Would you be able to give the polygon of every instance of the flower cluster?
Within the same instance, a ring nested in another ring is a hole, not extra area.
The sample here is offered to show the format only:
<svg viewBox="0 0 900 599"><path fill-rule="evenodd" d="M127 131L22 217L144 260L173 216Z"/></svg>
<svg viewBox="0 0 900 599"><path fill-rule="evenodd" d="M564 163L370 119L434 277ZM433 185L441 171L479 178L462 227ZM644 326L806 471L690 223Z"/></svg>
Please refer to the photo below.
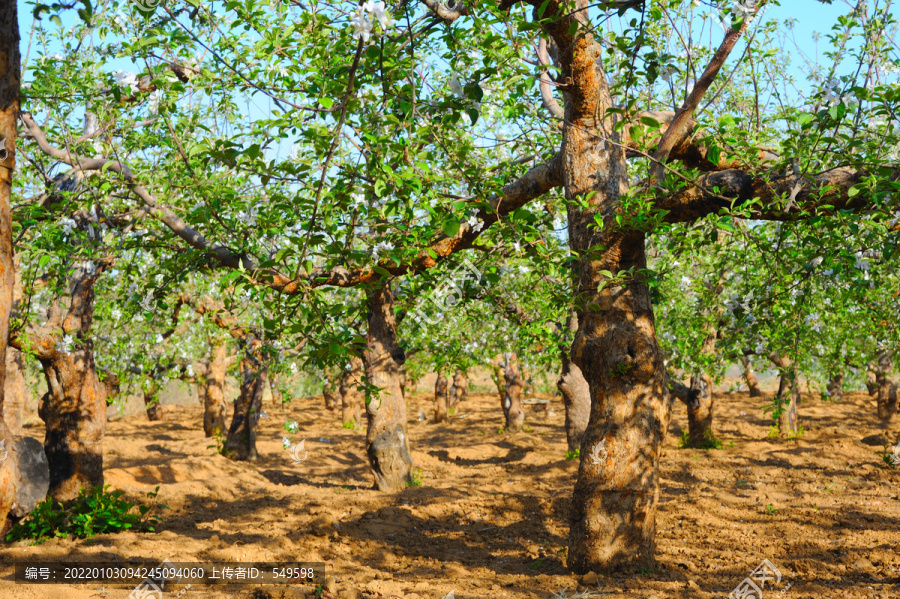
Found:
<svg viewBox="0 0 900 599"><path fill-rule="evenodd" d="M374 23L371 19L372 15L377 20L383 32L393 25L394 22L383 1L375 2L368 0L363 4L358 6L351 19L350 23L354 30L352 35L354 39L360 39L365 43L368 41L372 34Z"/></svg>

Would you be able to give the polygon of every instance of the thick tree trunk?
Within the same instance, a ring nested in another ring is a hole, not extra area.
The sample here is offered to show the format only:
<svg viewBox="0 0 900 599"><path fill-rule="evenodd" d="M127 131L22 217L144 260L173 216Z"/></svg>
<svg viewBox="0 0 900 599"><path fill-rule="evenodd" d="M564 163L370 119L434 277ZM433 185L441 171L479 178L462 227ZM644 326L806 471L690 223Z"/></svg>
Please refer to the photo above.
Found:
<svg viewBox="0 0 900 599"><path fill-rule="evenodd" d="M750 359L744 356L741 360L743 367L743 375L748 386L749 393L750 397L762 397L763 393L751 365Z"/></svg>
<svg viewBox="0 0 900 599"><path fill-rule="evenodd" d="M0 137L5 148L0 153L0 359L5 365L8 340L10 314L13 306L14 268L10 211L12 192L12 178L15 165L15 152L19 106L21 66L20 62L17 0L0 0ZM0 443L9 454L0 464L0 529L5 529L7 516L16 500L15 480L19 477L13 445L13 435L4 421L5 407L4 397L6 368L0 368Z"/></svg>
<svg viewBox="0 0 900 599"><path fill-rule="evenodd" d="M454 407L468 398L468 378L465 372L461 369L456 369L449 395L449 406Z"/></svg>
<svg viewBox="0 0 900 599"><path fill-rule="evenodd" d="M239 397L234 401L234 412L223 449L223 455L233 460L246 461L254 461L258 459L258 453L256 447L257 424L262 406L262 399L267 379L267 365L261 353L262 342L251 335L250 339L242 340L244 352L240 365L241 380Z"/></svg>
<svg viewBox="0 0 900 599"><path fill-rule="evenodd" d="M438 370L435 386L434 413L434 419L436 423L447 421L449 417L448 408L448 383L447 379L444 375L442 370Z"/></svg>
<svg viewBox="0 0 900 599"><path fill-rule="evenodd" d="M832 401L841 401L843 398L843 382L844 376L842 372L831 376L826 387L829 396Z"/></svg>
<svg viewBox="0 0 900 599"><path fill-rule="evenodd" d="M9 346L6 357L6 378L4 387L2 417L12 434L17 436L21 433L23 422L24 408L26 400L26 392L24 374L24 366L21 352Z"/></svg>
<svg viewBox="0 0 900 599"><path fill-rule="evenodd" d="M404 352L397 344L397 335L392 293L388 285L368 291L368 321L367 348L363 355L368 383L379 389L377 395L368 398L366 409L368 423L367 432L367 452L377 488L382 491L401 491L408 481L412 480L413 464L408 441L406 407L400 388L399 369L405 360Z"/></svg>
<svg viewBox="0 0 900 599"><path fill-rule="evenodd" d="M877 396L878 384L878 373L877 375L878 367L874 362L867 365L865 384L869 395L873 397Z"/></svg>
<svg viewBox="0 0 900 599"><path fill-rule="evenodd" d="M343 424L352 423L354 427L361 425L361 412L364 408L364 400L358 388L361 382L362 368L362 361L357 357L352 357L349 366L350 367L343 372L340 385L340 389L342 408L342 420Z"/></svg>
<svg viewBox="0 0 900 599"><path fill-rule="evenodd" d="M159 402L159 386L155 380L149 380L144 391L144 403L147 416L149 421L159 421L163 419L163 409Z"/></svg>
<svg viewBox="0 0 900 599"><path fill-rule="evenodd" d="M800 423L798 408L800 397L800 388L796 373L793 368L793 362L787 358L773 355L769 357L781 371L776 399L779 403L781 410L778 417L778 426L780 437L799 435Z"/></svg>
<svg viewBox="0 0 900 599"><path fill-rule="evenodd" d="M703 373L692 376L687 406L689 429L689 446L695 448L705 447L715 437L712 429L713 417L713 406L712 381L708 375Z"/></svg>
<svg viewBox="0 0 900 599"><path fill-rule="evenodd" d="M876 390L877 412L879 419L885 422L889 422L893 418L897 411L898 405L898 398L897 385L891 381L890 376L893 369L893 361L890 352L885 352L879 356L876 368Z"/></svg>
<svg viewBox="0 0 900 599"><path fill-rule="evenodd" d="M561 375L557 381L557 387L562 396L565 410L565 423L568 451L573 452L580 449L585 429L587 428L591 406L590 389L579 367L569 357L569 348L560 343L559 349L562 365ZM578 331L578 322L577 315L573 311L567 318L566 327L571 334Z"/></svg>
<svg viewBox="0 0 900 599"><path fill-rule="evenodd" d="M203 391L202 395L204 410L203 426L206 437L216 437L225 433L225 415L226 411L225 390L226 378L228 365L227 348L225 343L220 343L213 346L210 358L205 373L205 380L202 385Z"/></svg>
<svg viewBox="0 0 900 599"><path fill-rule="evenodd" d="M511 432L519 431L524 424L525 418L525 414L521 404L522 394L522 385L519 373L519 368L518 359L515 353L509 353L506 357L504 368L505 394L503 400L502 407L505 418L505 430Z"/></svg>

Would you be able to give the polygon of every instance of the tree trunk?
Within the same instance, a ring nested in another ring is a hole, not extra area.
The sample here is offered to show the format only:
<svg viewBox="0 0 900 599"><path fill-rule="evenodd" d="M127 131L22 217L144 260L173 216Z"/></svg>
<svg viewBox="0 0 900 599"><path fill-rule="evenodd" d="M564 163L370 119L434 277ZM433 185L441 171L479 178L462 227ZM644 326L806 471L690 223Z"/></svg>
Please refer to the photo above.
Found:
<svg viewBox="0 0 900 599"><path fill-rule="evenodd" d="M449 403L450 407L454 407L468 398L468 379L466 373L461 369L456 369L453 379L453 383L451 388L449 397L450 397Z"/></svg>
<svg viewBox="0 0 900 599"><path fill-rule="evenodd" d="M743 375L748 386L749 393L750 397L762 397L763 393L760 387L755 374L751 366L750 359L744 356L741 360L743 367Z"/></svg>
<svg viewBox="0 0 900 599"><path fill-rule="evenodd" d="M325 377L323 380L323 396L326 409L333 412L337 407L339 390L336 391L334 383L330 377Z"/></svg>
<svg viewBox="0 0 900 599"><path fill-rule="evenodd" d="M24 374L24 366L21 352L9 346L6 356L6 378L4 388L2 418L13 435L20 435L23 424L24 407L26 400L26 392Z"/></svg>
<svg viewBox="0 0 900 599"><path fill-rule="evenodd" d="M271 374L268 377L268 381L273 405L278 406L283 406L284 402L284 395L278 384L278 377Z"/></svg>
<svg viewBox="0 0 900 599"><path fill-rule="evenodd" d="M500 402L503 404L505 400L506 393L503 371L503 357L497 357L499 358L492 359L490 364L491 370L491 378L497 389Z"/></svg>
<svg viewBox="0 0 900 599"><path fill-rule="evenodd" d="M358 389L361 379L362 361L357 357L352 357L348 368L342 374L340 389L342 408L342 422L346 425L351 422L355 429L361 422L361 413L364 402Z"/></svg>
<svg viewBox="0 0 900 599"><path fill-rule="evenodd" d="M770 357L781 371L776 399L780 407L780 412L778 416L778 423L779 433L782 437L787 436L795 436L799 434L800 423L798 411L798 406L800 399L800 389L796 373L793 368L793 364L790 359L778 356Z"/></svg>
<svg viewBox="0 0 900 599"><path fill-rule="evenodd" d="M886 423L890 421L897 412L898 404L898 400L897 385L891 381L890 376L893 369L893 362L890 352L884 352L878 358L876 366L876 390L877 412L879 419Z"/></svg>
<svg viewBox="0 0 900 599"><path fill-rule="evenodd" d="M364 353L365 366L368 383L380 389L375 396L367 397L367 452L377 488L382 491L401 491L408 481L412 480L413 464L408 442L406 407L400 389L399 368L405 360L403 350L398 346L392 293L389 285L368 291L368 321L367 348Z"/></svg>
<svg viewBox="0 0 900 599"><path fill-rule="evenodd" d="M505 419L505 430L511 432L519 431L523 426L525 419L525 413L521 406L522 390L522 385L519 373L518 359L515 353L509 353L506 357L504 369L505 393L503 400L502 406Z"/></svg>
<svg viewBox="0 0 900 599"><path fill-rule="evenodd" d="M689 399L687 403L689 430L689 446L693 448L707 447L714 436L712 428L713 418L713 405L712 382L709 376L703 373L691 377Z"/></svg>
<svg viewBox="0 0 900 599"><path fill-rule="evenodd" d="M147 382L148 386L144 391L144 404L149 421L159 421L163 419L163 410L159 402L159 387L156 381L152 379Z"/></svg>
<svg viewBox="0 0 900 599"><path fill-rule="evenodd" d="M17 0L0 0L0 138L4 143L4 150L0 152L0 359L5 365L8 340L10 315L13 303L14 273L14 264L11 229L11 217L12 177L15 164L15 152L19 106L21 66L20 62ZM5 529L7 516L16 500L15 480L19 477L13 446L13 435L4 421L5 407L4 399L6 368L1 368L0 373L0 443L10 454L0 464L0 529Z"/></svg>
<svg viewBox="0 0 900 599"><path fill-rule="evenodd" d="M841 401L843 398L843 382L844 376L842 372L834 375L830 378L826 388L827 393L832 401Z"/></svg>
<svg viewBox="0 0 900 599"><path fill-rule="evenodd" d="M399 375L401 394L405 402L407 396L406 388L407 386L407 375L405 367L401 366L400 370Z"/></svg>
<svg viewBox="0 0 900 599"><path fill-rule="evenodd" d="M435 423L443 422L448 420L448 382L442 370L438 370L435 386L434 413L434 417Z"/></svg>
<svg viewBox="0 0 900 599"><path fill-rule="evenodd" d="M261 353L262 342L253 336L241 341L244 346L244 353L240 364L241 380L239 397L234 401L234 410L232 420L223 449L223 455L233 460L246 461L254 461L258 459L258 453L256 447L256 431L262 405L262 398L267 378L267 365Z"/></svg>
<svg viewBox="0 0 900 599"><path fill-rule="evenodd" d="M206 370L202 396L204 409L204 419L203 424L206 437L214 437L222 435L225 431L225 415L226 411L225 388L228 364L227 347L225 343L219 343L213 346L210 359Z"/></svg>
<svg viewBox="0 0 900 599"><path fill-rule="evenodd" d="M562 365L561 374L557 382L557 387L562 395L565 411L565 423L568 451L573 452L580 449L584 433L588 424L591 406L590 389L579 367L571 361L568 349L562 343L559 347ZM576 313L571 313L567 319L566 325L570 333L578 332L578 322Z"/></svg>

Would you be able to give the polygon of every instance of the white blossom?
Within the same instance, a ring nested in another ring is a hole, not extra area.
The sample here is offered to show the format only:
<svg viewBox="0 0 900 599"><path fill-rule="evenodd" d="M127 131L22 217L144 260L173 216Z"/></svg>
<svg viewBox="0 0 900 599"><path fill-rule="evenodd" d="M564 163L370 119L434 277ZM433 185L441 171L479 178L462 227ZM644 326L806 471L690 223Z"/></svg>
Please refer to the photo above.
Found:
<svg viewBox="0 0 900 599"><path fill-rule="evenodd" d="M73 219L67 218L61 218L59 223L63 232L66 236L70 235L75 228L76 228L77 224Z"/></svg>
<svg viewBox="0 0 900 599"><path fill-rule="evenodd" d="M121 87L127 87L133 95L138 92L138 81L135 74L131 72L126 72L122 70L116 70L112 75L117 85Z"/></svg>
<svg viewBox="0 0 900 599"><path fill-rule="evenodd" d="M364 7L360 6L355 11L350 23L354 30L352 35L354 39L361 39L364 43L368 42L373 27L373 23L369 19Z"/></svg>
<svg viewBox="0 0 900 599"><path fill-rule="evenodd" d="M282 442L284 449L288 449L291 447L292 443L290 439L286 437L283 437Z"/></svg>
<svg viewBox="0 0 900 599"><path fill-rule="evenodd" d="M163 96L163 92L158 89L152 92L148 97L148 105L149 111L153 114L158 114L160 102Z"/></svg>
<svg viewBox="0 0 900 599"><path fill-rule="evenodd" d="M464 94L462 86L460 82L458 74L455 71L451 76L449 80L449 86L452 93L458 97L462 98Z"/></svg>
<svg viewBox="0 0 900 599"><path fill-rule="evenodd" d="M65 335L56 345L56 350L62 353L68 353L70 350L74 340L71 335Z"/></svg>
<svg viewBox="0 0 900 599"><path fill-rule="evenodd" d="M484 226L484 222L479 219L477 215L473 215L467 220L467 224L473 229L473 231L477 232L482 230Z"/></svg>

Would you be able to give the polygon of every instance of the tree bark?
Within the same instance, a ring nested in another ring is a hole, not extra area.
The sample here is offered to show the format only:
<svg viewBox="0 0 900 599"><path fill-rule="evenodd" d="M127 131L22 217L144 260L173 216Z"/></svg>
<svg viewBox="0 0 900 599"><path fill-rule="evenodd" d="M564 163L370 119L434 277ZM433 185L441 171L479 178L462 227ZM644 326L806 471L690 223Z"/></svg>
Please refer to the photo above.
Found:
<svg viewBox="0 0 900 599"><path fill-rule="evenodd" d="M256 431L262 405L262 399L267 379L267 363L262 352L262 341L251 335L241 341L244 351L240 366L241 380L239 397L234 401L234 409L232 419L223 449L223 456L240 461L254 461L258 459L258 453L256 447Z"/></svg>
<svg viewBox="0 0 900 599"><path fill-rule="evenodd" d="M585 431L588 424L591 406L590 389L579 367L570 359L568 349L560 344L560 353L562 364L562 371L556 385L562 395L565 411L565 423L568 451L573 452L580 449ZM578 328L577 314L571 313L567 320L567 327L570 332L576 332Z"/></svg>
<svg viewBox="0 0 900 599"><path fill-rule="evenodd" d="M843 398L843 381L844 377L843 373L838 373L830 377L829 381L826 387L826 391L828 392L829 396L832 401L841 401Z"/></svg>
<svg viewBox="0 0 900 599"><path fill-rule="evenodd" d="M448 408L448 382L442 370L438 370L435 386L434 413L434 417L435 423L445 422L449 419Z"/></svg>
<svg viewBox="0 0 900 599"><path fill-rule="evenodd" d="M496 357L490 361L491 373L491 379L495 384L501 404L505 402L506 392L505 383L503 373L503 357Z"/></svg>
<svg viewBox="0 0 900 599"><path fill-rule="evenodd" d="M330 377L325 377L323 380L323 396L325 403L326 410L333 411L336 409L338 403L339 385L336 391L336 386Z"/></svg>
<svg viewBox="0 0 900 599"><path fill-rule="evenodd" d="M17 135L17 122L19 111L21 64L20 57L17 0L0 0L0 139L5 146L0 152L0 359L5 365L8 342L10 314L12 309L15 275L11 228L11 214L12 180L15 163L15 150ZM5 388L6 368L0 368L0 442L9 454L0 464L0 529L4 529L8 514L16 500L15 482L18 477L13 436L5 421Z"/></svg>
<svg viewBox="0 0 900 599"><path fill-rule="evenodd" d="M712 382L709 376L704 373L691 376L689 399L687 403L689 430L689 446L693 448L706 447L714 436L712 428L713 418L713 405Z"/></svg>
<svg viewBox="0 0 900 599"><path fill-rule="evenodd" d="M351 423L355 427L361 424L361 413L364 403L362 396L358 389L361 382L361 375L363 366L361 358L356 357L352 357L348 368L343 372L340 385L340 389L342 408L342 421L344 425Z"/></svg>
<svg viewBox="0 0 900 599"><path fill-rule="evenodd" d="M367 347L364 353L365 370L369 384L379 389L376 395L367 398L366 406L367 422L367 452L377 488L382 491L398 491L403 489L408 481L412 480L413 464L408 441L406 407L400 388L399 368L405 360L404 352L398 345L392 292L389 285L368 291L368 320Z"/></svg>
<svg viewBox="0 0 900 599"><path fill-rule="evenodd" d="M449 406L454 407L468 398L468 378L466 374L463 370L458 368L455 372L449 397Z"/></svg>
<svg viewBox="0 0 900 599"><path fill-rule="evenodd" d="M159 386L156 380L150 379L144 391L144 403L147 416L149 421L159 421L163 419L163 409L159 402Z"/></svg>
<svg viewBox="0 0 900 599"><path fill-rule="evenodd" d="M884 352L878 358L876 366L876 390L877 412L879 419L886 423L893 418L897 411L898 405L898 398L897 385L891 381L890 376L893 369L893 362L891 352Z"/></svg>
<svg viewBox="0 0 900 599"><path fill-rule="evenodd" d="M800 389L793 363L789 358L772 353L769 358L780 370L779 386L776 398L781 410L778 417L778 423L779 433L782 437L787 436L795 436L799 434L800 422L798 411L798 406L800 399Z"/></svg>
<svg viewBox="0 0 900 599"><path fill-rule="evenodd" d="M505 430L509 432L513 432L521 430L525 420L525 414L521 404L522 392L522 383L519 374L519 367L517 355L513 352L506 354L504 369L505 393L503 400L502 407L505 418Z"/></svg>
<svg viewBox="0 0 900 599"><path fill-rule="evenodd" d="M202 397L204 409L204 417L203 424L206 437L214 437L222 435L225 431L225 415L226 411L225 390L226 378L228 365L227 348L225 343L219 343L213 346L205 374L205 380L202 385Z"/></svg>
<svg viewBox="0 0 900 599"><path fill-rule="evenodd" d="M21 352L9 346L6 356L6 378L4 387L2 416L12 435L20 435L23 424L24 408L26 400L26 392L24 374L24 366Z"/></svg>
<svg viewBox="0 0 900 599"><path fill-rule="evenodd" d="M754 371L752 369L750 359L744 356L741 360L743 367L743 375L748 386L749 393L750 397L762 397L763 393L760 387Z"/></svg>

